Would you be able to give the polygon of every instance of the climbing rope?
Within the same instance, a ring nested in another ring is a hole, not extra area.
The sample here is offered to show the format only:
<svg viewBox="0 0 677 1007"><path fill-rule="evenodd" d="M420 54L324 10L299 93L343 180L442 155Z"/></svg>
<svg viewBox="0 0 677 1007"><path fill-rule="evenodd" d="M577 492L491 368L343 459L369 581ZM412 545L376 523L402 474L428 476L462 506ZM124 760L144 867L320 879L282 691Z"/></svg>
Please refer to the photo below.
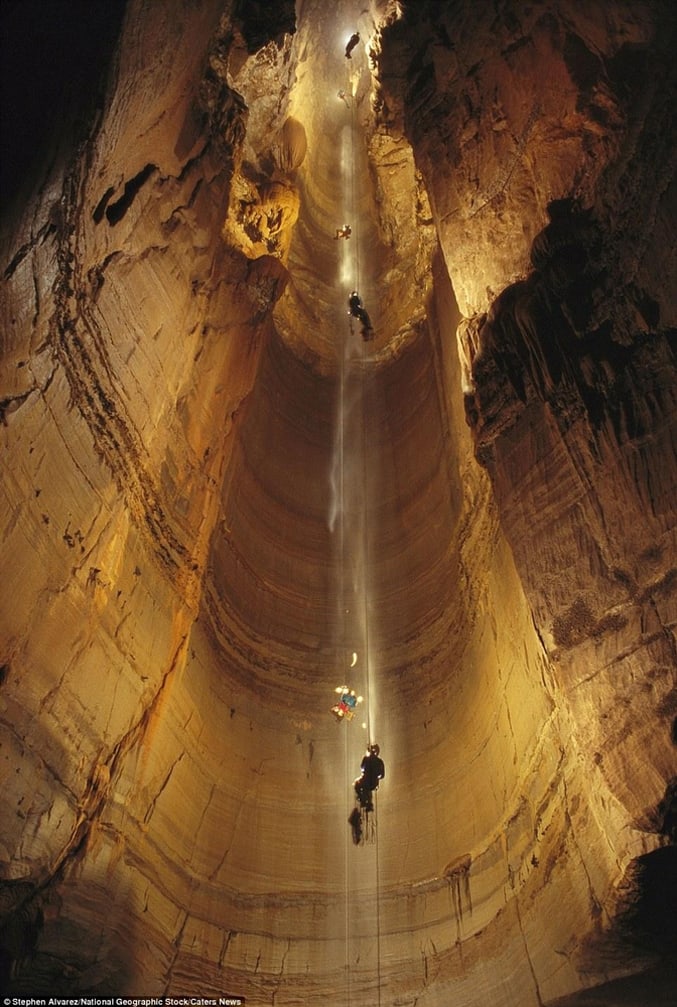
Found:
<svg viewBox="0 0 677 1007"><path fill-rule="evenodd" d="M346 590L345 508L345 346L341 345L340 361L338 442L337 447L339 456L337 493L338 499L339 533L339 657L342 670L347 650ZM350 920L349 853L350 839L346 831L344 846L345 909L345 932L344 936L345 954L344 962L347 1004L351 1002L350 988L351 974L349 955L350 941ZM349 735L347 730L344 734L344 771L346 780L350 781L350 764Z"/></svg>
<svg viewBox="0 0 677 1007"><path fill-rule="evenodd" d="M367 406L366 343L363 342L361 388L361 438L362 466L362 557L363 561L362 574L362 580L364 632L364 659L366 679L367 723L368 743L372 744L374 740L372 735L371 680L371 672L369 626L369 594L368 590L369 552L368 522L369 472L367 453L367 418L366 414Z"/></svg>
<svg viewBox="0 0 677 1007"><path fill-rule="evenodd" d="M370 567L368 501L370 497L368 479L369 467L368 463L367 414L367 397L366 343L363 342L361 402L362 406L361 421L362 431L361 444L363 468L362 476L363 496L362 524L363 528L363 585L364 607L364 636L366 679L367 725L369 744L373 744L371 701L372 693L372 670L370 658L370 643L369 630L370 624L368 578ZM381 1005L381 952L379 860L378 807L377 790L373 794L374 809L372 813L373 819L370 823L371 835L367 834L367 839L375 844L375 894L377 985L377 1006Z"/></svg>
<svg viewBox="0 0 677 1007"><path fill-rule="evenodd" d="M360 287L360 258L359 254L360 246L360 236L359 215L356 198L356 181L357 171L355 141L356 127L356 96L352 94L351 88L351 103L350 107L351 117L351 160L352 164L351 183L351 208L354 224L353 232L355 237L354 247L355 251L355 283L354 287L359 293Z"/></svg>
<svg viewBox="0 0 677 1007"><path fill-rule="evenodd" d="M347 1004L351 1004L350 991L351 973L349 956L350 940L350 896L349 875L350 859L349 861L350 839L347 830L344 834L344 868L345 890L345 930L344 939L345 953L344 962ZM349 779L350 769L349 757L348 732L344 732L344 769L347 779Z"/></svg>
<svg viewBox="0 0 677 1007"><path fill-rule="evenodd" d="M370 497L369 488L368 439L368 408L367 345L364 339L361 360L359 425L361 434L353 443L362 452L362 504L361 508L362 554L361 585L363 609L363 654L367 736L369 745L373 744L373 719L371 702L373 694L370 652L370 621L368 581L370 565L368 501ZM340 429L338 438L339 462L339 504L340 508L339 541L341 571L339 588L341 609L340 636L341 660L345 658L347 625L346 612L346 594L345 489L344 485L345 465L345 425L347 421L345 395L347 342L341 348L340 373ZM350 157L351 171L348 216L353 231L350 246L353 256L353 289L360 292L361 274L360 248L361 238L360 216L358 205L358 169L356 96L352 94L348 69L348 92L350 96ZM364 821L364 834L360 840L375 845L375 903L377 1007L381 1006L381 938L379 872L379 848L376 792L373 792L374 811L361 814ZM345 937L346 997L349 1004L351 995L350 942L351 910L349 884L349 837L346 832L344 873L345 877ZM352 789L352 778L350 774L348 735L346 731L344 742L345 774ZM353 334L353 317L349 314L349 332ZM357 518L358 509L354 508L353 520Z"/></svg>
<svg viewBox="0 0 677 1007"><path fill-rule="evenodd" d="M366 343L363 341L361 401L361 421L362 485L363 493L362 497L363 553L362 583L364 612L364 656L366 680L367 726L368 742L372 743L372 724L370 694L369 622L367 580L369 565L367 508L367 465L365 409L366 395ZM356 150L356 97L350 88L351 103L350 108L351 163L352 167L351 178L351 209L353 220L355 290L360 291L360 217L357 205L357 182L358 170ZM350 71L348 71L348 83L350 86Z"/></svg>
<svg viewBox="0 0 677 1007"><path fill-rule="evenodd" d="M368 399L367 356L367 342L363 339L362 350L361 405L362 496L363 567L362 576L364 635L364 659L366 680L367 732L369 746L374 743L372 708L372 670L370 656L370 621L368 579L370 567L368 504L370 497L369 486L368 443L367 432L368 426L367 403ZM377 1007L381 1006L381 948L379 860L378 811L377 793L373 792L374 810L368 818L366 841L375 843L375 886ZM358 174L356 143L356 96L351 94L351 155L352 167L351 194L354 225L355 288L359 293L361 280L360 257L360 215L358 211L356 181Z"/></svg>

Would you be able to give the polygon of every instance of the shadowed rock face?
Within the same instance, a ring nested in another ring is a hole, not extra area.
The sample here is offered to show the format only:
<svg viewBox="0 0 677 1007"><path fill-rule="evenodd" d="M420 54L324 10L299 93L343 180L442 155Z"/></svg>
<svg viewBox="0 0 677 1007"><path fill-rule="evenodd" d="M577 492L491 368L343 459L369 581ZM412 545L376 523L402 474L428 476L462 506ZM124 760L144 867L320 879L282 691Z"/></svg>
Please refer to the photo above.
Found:
<svg viewBox="0 0 677 1007"><path fill-rule="evenodd" d="M3 981L15 995L246 996L247 1003L477 1005L668 1004L674 983L676 728L674 78L675 13L664 3L395 3L347 4L132 0L103 26L82 11L81 38L107 54L76 101L64 86L59 138L47 131L21 197L6 206L2 246L2 478L0 942ZM368 740L378 740L387 770L360 844L351 838L352 785ZM376 329L368 343L346 313L349 292L358 289ZM353 721L332 718L336 687L345 683L364 698ZM354 30L361 39L346 61L343 48Z"/></svg>

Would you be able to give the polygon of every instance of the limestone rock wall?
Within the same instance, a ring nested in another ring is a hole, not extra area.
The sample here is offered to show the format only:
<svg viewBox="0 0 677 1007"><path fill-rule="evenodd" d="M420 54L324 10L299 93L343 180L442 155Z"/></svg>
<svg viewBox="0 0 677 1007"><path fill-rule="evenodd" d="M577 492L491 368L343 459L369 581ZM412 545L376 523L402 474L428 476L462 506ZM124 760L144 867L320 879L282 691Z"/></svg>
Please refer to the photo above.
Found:
<svg viewBox="0 0 677 1007"><path fill-rule="evenodd" d="M408 135L429 192L450 277L462 311L470 316L457 330L463 389L477 458L488 469L503 528L562 694L567 748L586 766L590 806L622 864L642 849L628 825L655 835L659 844L669 838L675 769L674 471L674 237L668 236L674 216L674 76L670 53L676 19L662 4L621 4L565 10L546 4L525 8L503 3L480 11L405 5L405 17L384 31L378 72L383 119ZM649 928L657 952L665 948L659 911ZM673 865L663 881L672 889Z"/></svg>
<svg viewBox="0 0 677 1007"><path fill-rule="evenodd" d="M661 960L672 932L641 917L648 875L666 880L674 836L674 240L668 7L657 3L599 5L371 3L356 13L351 3L132 2L127 7L103 105L79 148L57 150L30 201L18 204L4 232L2 322L3 553L7 573L0 606L2 765L0 831L3 976L17 993L244 995L248 1003L541 1004ZM388 772L377 798L377 841L354 847L347 826L352 784L368 735L380 741ZM354 723L336 724L329 712L336 685L347 676L366 700ZM357 283L377 328L370 346L346 322L345 299ZM332 238L350 208L353 245ZM348 67L342 46L357 27L362 39ZM666 76L644 72L653 59Z"/></svg>
<svg viewBox="0 0 677 1007"><path fill-rule="evenodd" d="M82 940L93 927L92 904L102 922L108 913L115 880L101 859L83 872L87 901L60 911L57 884L86 853L103 806L126 804L130 790L115 790L124 759L142 757L172 684L185 665L187 641L196 614L211 533L218 516L220 489L240 408L252 386L263 339L260 318L284 284L280 271L234 258L221 243L218 222L225 218L232 167L223 144L213 141L199 87L220 6L177 4L145 10L130 4L102 121L82 150L62 154L5 246L3 304L3 551L9 571L2 606L4 764L2 834L6 906L17 911L6 924L4 954L20 960L31 951L31 928L37 919L46 921L44 951L27 978L47 990L72 986L134 988L139 944L133 942L127 877L121 885L102 953ZM141 802L141 820L149 813L144 784L132 774L129 786ZM109 834L106 850L120 850L118 833Z"/></svg>
<svg viewBox="0 0 677 1007"><path fill-rule="evenodd" d="M532 242L546 220L546 204L559 197L574 196L585 206L600 201L619 229L628 221L626 255L635 256L648 240L660 248L660 277L666 277L675 251L664 230L668 219L654 210L672 175L672 132L669 119L669 90L664 87L674 33L673 14L661 3L617 3L519 5L503 1L478 11L470 5L403 4L403 16L385 29L377 72L381 115L392 131L405 131L411 142L433 206L440 239L461 311L468 316L485 309L507 284L525 275ZM637 190L627 184L628 168L637 158L652 185ZM639 190L651 207L637 213Z"/></svg>

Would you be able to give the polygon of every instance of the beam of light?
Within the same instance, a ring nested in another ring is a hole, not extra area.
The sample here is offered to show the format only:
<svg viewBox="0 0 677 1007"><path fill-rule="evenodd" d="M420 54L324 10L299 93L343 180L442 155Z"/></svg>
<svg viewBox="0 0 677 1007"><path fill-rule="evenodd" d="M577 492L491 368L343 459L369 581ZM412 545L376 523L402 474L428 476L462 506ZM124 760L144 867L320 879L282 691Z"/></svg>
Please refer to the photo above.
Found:
<svg viewBox="0 0 677 1007"><path fill-rule="evenodd" d="M354 243L357 238L355 231L354 210L352 192L353 159L352 132L350 126L344 125L341 132L341 164L343 184L342 199L342 208L343 214L342 225L349 224L353 229L353 235L347 239L339 239L340 247L339 267L340 271L340 282L344 289L352 288L355 281L354 275L355 269Z"/></svg>

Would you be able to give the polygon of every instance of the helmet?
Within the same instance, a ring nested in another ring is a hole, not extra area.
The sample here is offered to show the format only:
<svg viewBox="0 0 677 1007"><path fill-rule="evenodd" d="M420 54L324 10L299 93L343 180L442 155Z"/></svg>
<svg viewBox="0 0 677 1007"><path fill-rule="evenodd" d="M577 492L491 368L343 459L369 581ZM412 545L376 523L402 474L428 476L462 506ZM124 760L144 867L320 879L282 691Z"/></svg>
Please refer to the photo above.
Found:
<svg viewBox="0 0 677 1007"><path fill-rule="evenodd" d="M380 748L378 744L374 744L370 746L370 751L374 754L378 756L380 752Z"/></svg>

